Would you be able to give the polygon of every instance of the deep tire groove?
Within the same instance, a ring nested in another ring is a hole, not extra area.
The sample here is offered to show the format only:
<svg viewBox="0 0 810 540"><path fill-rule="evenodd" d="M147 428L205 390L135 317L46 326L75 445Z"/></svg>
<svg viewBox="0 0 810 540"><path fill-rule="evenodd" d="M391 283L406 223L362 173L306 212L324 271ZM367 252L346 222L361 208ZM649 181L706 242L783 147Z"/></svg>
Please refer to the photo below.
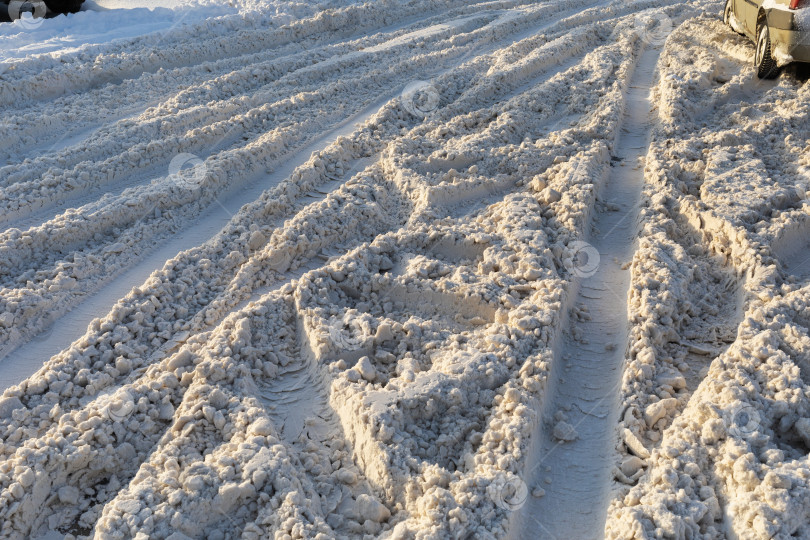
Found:
<svg viewBox="0 0 810 540"><path fill-rule="evenodd" d="M627 337L627 293L631 276L624 265L631 260L634 250L640 196L643 183L643 165L651 127L648 97L654 78L659 49L644 50L630 81L621 132L617 138L612 154L620 160L612 167L602 196L606 209L595 214L589 241L599 253L600 263L594 275L580 277L571 312L562 325L567 329L558 347L543 408L542 421L525 479L530 491L536 486L546 490L542 498L530 497L520 513L520 538L602 538L608 504L619 407L618 398ZM559 439L569 425L576 431L576 440L565 442Z"/></svg>

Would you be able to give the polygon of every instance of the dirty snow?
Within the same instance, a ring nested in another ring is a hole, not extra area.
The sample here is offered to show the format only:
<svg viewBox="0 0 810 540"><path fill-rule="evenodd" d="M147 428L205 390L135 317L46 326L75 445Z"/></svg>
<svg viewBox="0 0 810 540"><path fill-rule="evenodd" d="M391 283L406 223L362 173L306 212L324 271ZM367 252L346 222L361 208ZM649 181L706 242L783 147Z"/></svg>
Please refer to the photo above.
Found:
<svg viewBox="0 0 810 540"><path fill-rule="evenodd" d="M810 109L801 72L789 67L777 81L758 81L750 64L754 45L722 24L720 2L658 0L566 2L263 2L136 4L99 0L77 15L1 27L0 217L0 538L502 538L810 538L810 377L808 217Z"/></svg>

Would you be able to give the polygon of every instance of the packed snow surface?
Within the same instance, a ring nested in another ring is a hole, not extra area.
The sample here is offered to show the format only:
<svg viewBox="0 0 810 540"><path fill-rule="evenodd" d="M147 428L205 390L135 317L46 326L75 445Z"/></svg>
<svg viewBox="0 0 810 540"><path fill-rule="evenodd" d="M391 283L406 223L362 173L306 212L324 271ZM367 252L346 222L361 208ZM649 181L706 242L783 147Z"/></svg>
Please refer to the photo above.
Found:
<svg viewBox="0 0 810 540"><path fill-rule="evenodd" d="M96 0L75 15L0 25L0 415L0 539L442 538L810 538L810 202L810 99L801 70L790 67L775 81L758 81L751 64L753 44L721 23L722 3L702 0L468 1L452 0L171 2Z"/></svg>

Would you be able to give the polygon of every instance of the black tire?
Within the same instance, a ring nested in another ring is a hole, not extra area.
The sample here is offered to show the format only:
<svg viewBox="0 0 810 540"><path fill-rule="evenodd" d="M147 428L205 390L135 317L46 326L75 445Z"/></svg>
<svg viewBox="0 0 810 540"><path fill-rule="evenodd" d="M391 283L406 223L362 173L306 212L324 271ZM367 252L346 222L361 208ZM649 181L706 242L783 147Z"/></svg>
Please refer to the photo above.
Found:
<svg viewBox="0 0 810 540"><path fill-rule="evenodd" d="M757 71L757 76L761 79L773 79L777 77L779 73L779 69L775 60L772 56L772 50L767 23L761 23L757 30L757 37L754 61L755 67Z"/></svg>
<svg viewBox="0 0 810 540"><path fill-rule="evenodd" d="M730 19L732 7L732 3L731 5L732 0L726 0L726 1L723 13L723 20L724 24L730 26Z"/></svg>
<svg viewBox="0 0 810 540"><path fill-rule="evenodd" d="M84 0L44 0L49 10L58 14L77 13L80 9Z"/></svg>

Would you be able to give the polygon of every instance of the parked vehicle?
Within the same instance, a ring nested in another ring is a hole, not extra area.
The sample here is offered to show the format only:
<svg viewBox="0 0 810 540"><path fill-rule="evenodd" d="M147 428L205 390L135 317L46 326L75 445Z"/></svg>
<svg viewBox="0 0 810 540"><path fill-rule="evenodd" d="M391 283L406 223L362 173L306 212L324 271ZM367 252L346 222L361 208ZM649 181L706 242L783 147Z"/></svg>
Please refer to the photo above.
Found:
<svg viewBox="0 0 810 540"><path fill-rule="evenodd" d="M0 0L0 21L10 21L18 19L26 12L30 13L35 17L44 17L49 14L62 14L75 13L80 10L84 0Z"/></svg>
<svg viewBox="0 0 810 540"><path fill-rule="evenodd" d="M47 6L49 11L59 14L76 13L80 10L84 0L44 0Z"/></svg>
<svg viewBox="0 0 810 540"><path fill-rule="evenodd" d="M810 0L726 0L723 17L725 23L730 25L738 33L748 36L756 45L754 59L758 77L766 79L775 78L779 73L780 68L792 62L810 62Z"/></svg>

